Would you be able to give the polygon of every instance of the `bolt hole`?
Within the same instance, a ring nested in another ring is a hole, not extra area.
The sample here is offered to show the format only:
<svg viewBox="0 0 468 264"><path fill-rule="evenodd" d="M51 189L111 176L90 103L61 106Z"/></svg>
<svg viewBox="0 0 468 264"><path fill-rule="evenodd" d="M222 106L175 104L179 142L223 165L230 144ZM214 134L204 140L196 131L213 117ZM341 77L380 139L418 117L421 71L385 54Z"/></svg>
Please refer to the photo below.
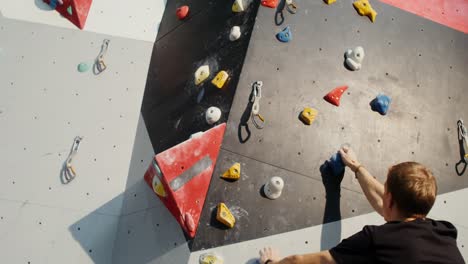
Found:
<svg viewBox="0 0 468 264"><path fill-rule="evenodd" d="M356 212L354 211L356 210L352 209L352 213Z"/></svg>
<svg viewBox="0 0 468 264"><path fill-rule="evenodd" d="M449 166L449 164L447 163L444 165Z"/></svg>
<svg viewBox="0 0 468 264"><path fill-rule="evenodd" d="M82 229L79 227L76 229L79 231Z"/></svg>
<svg viewBox="0 0 468 264"><path fill-rule="evenodd" d="M87 192L86 195L89 196L89 192Z"/></svg>
<svg viewBox="0 0 468 264"><path fill-rule="evenodd" d="M174 242L174 246L177 246L177 244L178 243Z"/></svg>
<svg viewBox="0 0 468 264"><path fill-rule="evenodd" d="M324 21L327 22L327 18L325 18Z"/></svg>
<svg viewBox="0 0 468 264"><path fill-rule="evenodd" d="M126 233L130 234L131 232L131 230L127 230L129 231Z"/></svg>
<svg viewBox="0 0 468 264"><path fill-rule="evenodd" d="M322 48L319 48L319 51L322 51Z"/></svg>
<svg viewBox="0 0 468 264"><path fill-rule="evenodd" d="M448 99L450 100L451 98L449 95Z"/></svg>
<svg viewBox="0 0 468 264"><path fill-rule="evenodd" d="M448 68L452 69L454 67L451 66Z"/></svg>
<svg viewBox="0 0 468 264"><path fill-rule="evenodd" d="M181 166L181 168L183 171L185 167L183 166Z"/></svg>
<svg viewBox="0 0 468 264"><path fill-rule="evenodd" d="M92 249L89 249L88 252L91 253L92 253Z"/></svg>
<svg viewBox="0 0 468 264"><path fill-rule="evenodd" d="M47 189L52 190L52 188L50 187Z"/></svg>
<svg viewBox="0 0 468 264"><path fill-rule="evenodd" d="M388 42L388 45L391 45L391 42Z"/></svg>
<svg viewBox="0 0 468 264"><path fill-rule="evenodd" d="M277 71L279 71L279 67L278 66Z"/></svg>
<svg viewBox="0 0 468 264"><path fill-rule="evenodd" d="M417 118L417 116L414 116L415 121Z"/></svg>
<svg viewBox="0 0 468 264"><path fill-rule="evenodd" d="M444 199L444 204L446 204L446 201Z"/></svg>
<svg viewBox="0 0 468 264"><path fill-rule="evenodd" d="M420 31L423 32L425 30L421 28Z"/></svg>
<svg viewBox="0 0 468 264"><path fill-rule="evenodd" d="M377 142L381 142L380 138L379 140L378 138Z"/></svg>
<svg viewBox="0 0 468 264"><path fill-rule="evenodd" d="M360 33L360 30L357 30L357 33Z"/></svg>
<svg viewBox="0 0 468 264"><path fill-rule="evenodd" d="M392 16L391 20L394 21L394 18Z"/></svg>
<svg viewBox="0 0 468 264"><path fill-rule="evenodd" d="M137 197L137 194L134 194L134 197Z"/></svg>
<svg viewBox="0 0 468 264"><path fill-rule="evenodd" d="M316 200L316 197L313 197L313 200Z"/></svg>
<svg viewBox="0 0 468 264"><path fill-rule="evenodd" d="M15 184L15 181L12 181L12 184Z"/></svg>
<svg viewBox="0 0 468 264"><path fill-rule="evenodd" d="M390 74L387 72L384 74L387 76Z"/></svg>
<svg viewBox="0 0 468 264"><path fill-rule="evenodd" d="M259 139L259 143L263 142L262 141L262 139Z"/></svg>
<svg viewBox="0 0 468 264"><path fill-rule="evenodd" d="M418 54L419 57L423 56L421 55L423 54Z"/></svg>
<svg viewBox="0 0 468 264"><path fill-rule="evenodd" d="M142 158L141 162L142 164L144 160Z"/></svg>
<svg viewBox="0 0 468 264"><path fill-rule="evenodd" d="M412 151L411 154L414 155L414 151Z"/></svg>
<svg viewBox="0 0 468 264"><path fill-rule="evenodd" d="M308 244L308 241L305 241L305 244Z"/></svg>
<svg viewBox="0 0 468 264"><path fill-rule="evenodd" d="M298 152L298 155L301 155L301 152Z"/></svg>
<svg viewBox="0 0 468 264"><path fill-rule="evenodd" d="M39 225L42 225L42 222L39 222Z"/></svg>
<svg viewBox="0 0 468 264"><path fill-rule="evenodd" d="M340 129L344 130L346 128L343 127Z"/></svg>
<svg viewBox="0 0 468 264"><path fill-rule="evenodd" d="M420 84L417 84L417 87L420 87Z"/></svg>
<svg viewBox="0 0 468 264"><path fill-rule="evenodd" d="M157 222L156 227L159 227L159 224Z"/></svg>
<svg viewBox="0 0 468 264"><path fill-rule="evenodd" d="M352 93L348 92L346 93L349 95Z"/></svg>

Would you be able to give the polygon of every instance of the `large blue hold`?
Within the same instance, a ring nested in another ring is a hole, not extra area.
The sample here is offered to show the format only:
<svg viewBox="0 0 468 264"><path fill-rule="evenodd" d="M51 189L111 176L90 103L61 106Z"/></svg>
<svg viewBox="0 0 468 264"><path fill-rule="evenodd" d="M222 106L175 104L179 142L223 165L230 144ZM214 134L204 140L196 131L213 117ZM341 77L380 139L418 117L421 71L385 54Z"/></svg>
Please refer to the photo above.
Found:
<svg viewBox="0 0 468 264"><path fill-rule="evenodd" d="M289 42L292 38L292 34L289 26L288 26L285 28L280 32L276 34L277 39L282 42Z"/></svg>
<svg viewBox="0 0 468 264"><path fill-rule="evenodd" d="M341 156L339 153L335 153L330 159L328 162L328 165L331 171L334 176L338 176L343 174L345 169L345 165L342 160Z"/></svg>
<svg viewBox="0 0 468 264"><path fill-rule="evenodd" d="M379 94L376 98L371 101L370 104L372 110L377 112L381 114L382 115L386 115L387 111L388 111L391 100L388 96L381 94Z"/></svg>

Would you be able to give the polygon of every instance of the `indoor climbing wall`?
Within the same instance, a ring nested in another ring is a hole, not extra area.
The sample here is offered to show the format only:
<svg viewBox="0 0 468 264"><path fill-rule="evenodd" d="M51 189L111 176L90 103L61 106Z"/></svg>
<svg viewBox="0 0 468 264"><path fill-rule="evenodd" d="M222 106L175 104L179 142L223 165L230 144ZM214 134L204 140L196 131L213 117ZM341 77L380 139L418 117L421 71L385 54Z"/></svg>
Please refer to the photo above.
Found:
<svg viewBox="0 0 468 264"><path fill-rule="evenodd" d="M455 168L461 160L457 120L467 118L465 85L468 80L464 72L468 63L468 55L465 49L468 39L466 34L386 4L373 0L372 5L378 14L373 24L367 16L359 16L352 5L352 1L338 1L330 6L320 1L299 1L297 14L260 7L244 65L228 120L225 138L201 219L198 234L192 245L192 251L236 243L367 214L373 211L361 191L357 181L348 170L341 184L341 192L328 188L321 167L341 146L348 144L358 153L361 161L379 180L384 181L388 167L399 162L413 160L429 165L438 179L440 195L467 188L468 179ZM260 113L265 119L264 129L257 129L252 122L249 102L255 81L263 81ZM274 202L265 198L261 188L273 175L284 178L285 185L282 196ZM360 46L366 51L361 70L351 71L345 67L345 51ZM214 218L218 202L225 202L237 219L234 228L228 230ZM370 102L381 93L392 99L386 116L371 110ZM236 182L229 182L218 177L235 162L241 163L241 178ZM347 86L338 107L324 100L325 95L339 86ZM318 115L309 127L297 118L305 107L312 107L318 110ZM290 31L287 44L278 33L288 27ZM463 216L454 211L455 223L462 223ZM443 213L435 217L448 217Z"/></svg>

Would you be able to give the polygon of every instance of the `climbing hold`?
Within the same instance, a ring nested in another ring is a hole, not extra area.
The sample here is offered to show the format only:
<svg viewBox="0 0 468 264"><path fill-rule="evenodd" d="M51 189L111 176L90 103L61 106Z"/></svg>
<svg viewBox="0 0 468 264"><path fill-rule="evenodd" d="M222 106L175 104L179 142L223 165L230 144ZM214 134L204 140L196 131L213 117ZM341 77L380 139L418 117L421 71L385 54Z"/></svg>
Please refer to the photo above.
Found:
<svg viewBox="0 0 468 264"><path fill-rule="evenodd" d="M261 2L261 6L262 5L266 7L272 8L276 8L278 5L279 1L277 0L262 0Z"/></svg>
<svg viewBox="0 0 468 264"><path fill-rule="evenodd" d="M326 4L327 3L329 5L337 1L335 0L324 0Z"/></svg>
<svg viewBox="0 0 468 264"><path fill-rule="evenodd" d="M90 69L90 65L87 63L83 62L77 65L79 66L77 67L78 71L82 73L88 71Z"/></svg>
<svg viewBox="0 0 468 264"><path fill-rule="evenodd" d="M352 50L348 49L345 54L345 58L346 58L345 62L349 69L353 70L353 71L361 69L362 62L365 56L365 54L364 50L360 45Z"/></svg>
<svg viewBox="0 0 468 264"><path fill-rule="evenodd" d="M195 73L195 84L198 85L200 84L208 78L210 74L210 70L208 65L203 65L198 68Z"/></svg>
<svg viewBox="0 0 468 264"><path fill-rule="evenodd" d="M236 163L230 167L221 177L222 178L227 179L236 180L240 178L240 174L241 168L240 163Z"/></svg>
<svg viewBox="0 0 468 264"><path fill-rule="evenodd" d="M298 8L296 4L292 1L294 0L286 0L286 5L288 12L290 12L292 14L296 14Z"/></svg>
<svg viewBox="0 0 468 264"><path fill-rule="evenodd" d="M242 12L243 12L248 9L248 8L252 2L252 0L235 0L232 6L232 11L237 13Z"/></svg>
<svg viewBox="0 0 468 264"><path fill-rule="evenodd" d="M52 9L56 9L57 5L57 0L51 0L49 1L49 5Z"/></svg>
<svg viewBox="0 0 468 264"><path fill-rule="evenodd" d="M185 6L182 6L178 8L177 8L176 12L176 16L177 16L179 20L181 20L185 19L188 15L189 11L189 7L187 5L183 5Z"/></svg>
<svg viewBox="0 0 468 264"><path fill-rule="evenodd" d="M214 123L218 122L221 117L221 111L219 108L215 107L212 107L208 108L205 114L206 122L210 125L214 124Z"/></svg>
<svg viewBox="0 0 468 264"><path fill-rule="evenodd" d="M282 193L282 191L284 187L284 182L282 178L280 177L275 176L275 177L270 178L268 182L264 185L264 194L270 199L276 199L280 197Z"/></svg>
<svg viewBox="0 0 468 264"><path fill-rule="evenodd" d="M240 27L238 26L233 26L231 29L229 37L230 41L234 41L240 38L241 34Z"/></svg>
<svg viewBox="0 0 468 264"><path fill-rule="evenodd" d="M358 0L353 3L353 5L357 12L362 16L368 16L373 23L376 19L377 13L372 7L368 0Z"/></svg>
<svg viewBox="0 0 468 264"><path fill-rule="evenodd" d="M379 94L376 98L371 101L370 104L372 110L381 114L382 115L386 115L387 111L388 111L391 100L388 96L381 94Z"/></svg>
<svg viewBox="0 0 468 264"><path fill-rule="evenodd" d="M225 225L230 228L233 228L235 223L235 219L233 215L228 208L224 203L219 203L217 210L217 214L216 218L217 220Z"/></svg>
<svg viewBox="0 0 468 264"><path fill-rule="evenodd" d="M194 221L192 216L187 211L184 216L184 220L186 228L190 231L188 232L194 232L196 229Z"/></svg>
<svg viewBox="0 0 468 264"><path fill-rule="evenodd" d="M203 135L203 133L204 132L201 131L191 134L190 139L198 137Z"/></svg>
<svg viewBox="0 0 468 264"><path fill-rule="evenodd" d="M276 34L277 39L282 42L289 42L292 38L292 34L288 25L286 28L285 28L280 32Z"/></svg>
<svg viewBox="0 0 468 264"><path fill-rule="evenodd" d="M348 88L348 86L341 86L334 89L325 96L324 99L328 102L336 106L339 106L340 104L340 99L342 95Z"/></svg>
<svg viewBox="0 0 468 264"><path fill-rule="evenodd" d="M318 111L317 110L312 108L306 107L302 112L300 116L300 118L305 124L310 125L311 125L318 113Z"/></svg>
<svg viewBox="0 0 468 264"><path fill-rule="evenodd" d="M67 12L69 15L73 15L72 6L70 6L67 8Z"/></svg>
<svg viewBox="0 0 468 264"><path fill-rule="evenodd" d="M155 175L155 176L153 179L152 184L153 190L158 196L162 197L166 197L166 195L167 195L163 185L162 185L161 181L159 177L159 175ZM153 162L153 166L157 167L158 166L154 163ZM156 171L157 171L160 169L158 168Z"/></svg>
<svg viewBox="0 0 468 264"><path fill-rule="evenodd" d="M214 253L210 252L211 253L206 253L202 254L199 258L199 264L223 264L223 259L219 256Z"/></svg>
<svg viewBox="0 0 468 264"><path fill-rule="evenodd" d="M345 164L343 162L340 154L339 153L335 153L329 160L327 163L331 171L334 176L338 176L344 173L345 168Z"/></svg>
<svg viewBox="0 0 468 264"><path fill-rule="evenodd" d="M221 89L223 87L227 80L229 76L227 72L225 71L220 71L215 77L212 81L212 84L216 86L217 88Z"/></svg>

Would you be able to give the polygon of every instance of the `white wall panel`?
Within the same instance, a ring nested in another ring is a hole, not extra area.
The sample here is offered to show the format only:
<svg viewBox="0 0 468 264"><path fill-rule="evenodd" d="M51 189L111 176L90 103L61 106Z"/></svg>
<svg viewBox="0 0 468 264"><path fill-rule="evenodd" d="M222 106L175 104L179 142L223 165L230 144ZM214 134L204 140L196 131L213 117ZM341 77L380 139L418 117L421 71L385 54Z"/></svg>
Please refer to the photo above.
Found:
<svg viewBox="0 0 468 264"><path fill-rule="evenodd" d="M92 4L84 30L94 32L141 40L154 42L159 28L159 24L162 18L167 0L141 0L137 1L113 0L94 0ZM5 17L21 20L79 30L78 28L66 19L61 17L59 13L50 9L48 5L41 0L22 0L18 1L0 0L0 10Z"/></svg>

